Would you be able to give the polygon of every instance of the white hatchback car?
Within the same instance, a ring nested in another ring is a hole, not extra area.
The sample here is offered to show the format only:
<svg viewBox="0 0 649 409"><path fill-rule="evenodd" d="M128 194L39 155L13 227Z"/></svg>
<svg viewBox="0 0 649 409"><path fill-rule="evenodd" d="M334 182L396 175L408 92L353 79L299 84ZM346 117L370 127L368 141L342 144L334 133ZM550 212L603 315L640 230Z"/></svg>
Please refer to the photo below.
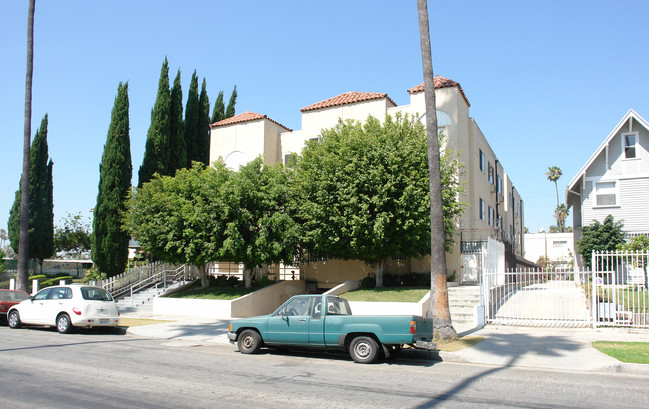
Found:
<svg viewBox="0 0 649 409"><path fill-rule="evenodd" d="M21 324L55 326L60 333L68 333L74 327L83 327L87 328L100 326L104 327L117 326L120 321L120 314L113 298L109 292L100 287L73 284L45 288L30 298L15 305L8 311L7 318L8 323L11 328L19 328Z"/></svg>

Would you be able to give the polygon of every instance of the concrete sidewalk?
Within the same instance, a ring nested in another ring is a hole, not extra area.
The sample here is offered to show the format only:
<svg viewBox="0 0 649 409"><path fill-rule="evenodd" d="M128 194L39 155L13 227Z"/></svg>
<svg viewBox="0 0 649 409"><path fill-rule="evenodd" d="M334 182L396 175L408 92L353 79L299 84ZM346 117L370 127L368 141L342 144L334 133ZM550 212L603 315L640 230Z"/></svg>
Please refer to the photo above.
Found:
<svg viewBox="0 0 649 409"><path fill-rule="evenodd" d="M593 341L649 342L649 331L634 329L549 328L528 327L488 326L482 329L463 331L461 335L482 336L485 340L472 347L455 352L439 352L441 361L491 365L564 370L621 373L649 376L649 365L623 363L598 351L591 346ZM174 340L174 345L180 346L214 344L229 344L226 336L230 319L205 318L181 316L164 316L148 314L124 313L122 318L143 318L168 321L163 323L129 327L127 333L141 337Z"/></svg>

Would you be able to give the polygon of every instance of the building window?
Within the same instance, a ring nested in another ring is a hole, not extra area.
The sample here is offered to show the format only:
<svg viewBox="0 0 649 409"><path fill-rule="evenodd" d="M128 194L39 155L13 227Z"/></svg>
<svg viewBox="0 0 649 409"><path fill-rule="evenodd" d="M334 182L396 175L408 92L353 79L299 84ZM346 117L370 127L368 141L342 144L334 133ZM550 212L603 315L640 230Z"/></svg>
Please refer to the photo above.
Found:
<svg viewBox="0 0 649 409"><path fill-rule="evenodd" d="M502 229L503 225L503 220L502 215L499 214L497 218L497 227L500 229Z"/></svg>
<svg viewBox="0 0 649 409"><path fill-rule="evenodd" d="M491 185L492 184L493 186L494 182L494 169L489 161L488 166L488 179Z"/></svg>
<svg viewBox="0 0 649 409"><path fill-rule="evenodd" d="M405 255L401 254L397 255L391 256L391 259L395 261L405 261L406 259Z"/></svg>
<svg viewBox="0 0 649 409"><path fill-rule="evenodd" d="M296 155L293 153L289 154L286 154L284 158L284 162L285 166L289 167L293 167L296 163Z"/></svg>
<svg viewBox="0 0 649 409"><path fill-rule="evenodd" d="M480 169L483 174L485 173L485 158L484 154L480 148L479 152L480 158L479 156Z"/></svg>
<svg viewBox="0 0 649 409"><path fill-rule="evenodd" d="M626 134L622 134L623 143L623 147L625 158L628 159L636 158L636 145L638 137L638 133L630 133Z"/></svg>
<svg viewBox="0 0 649 409"><path fill-rule="evenodd" d="M498 176L497 179L497 190L498 194L502 195L502 180L500 176Z"/></svg>
<svg viewBox="0 0 649 409"><path fill-rule="evenodd" d="M485 220L485 204L484 200L480 199L480 220Z"/></svg>
<svg viewBox="0 0 649 409"><path fill-rule="evenodd" d="M326 257L317 257L319 256L309 254L308 257L308 261L311 262L327 262L328 260L329 259L325 256Z"/></svg>
<svg viewBox="0 0 649 409"><path fill-rule="evenodd" d="M553 241L553 248L560 248L567 247L567 241Z"/></svg>
<svg viewBox="0 0 649 409"><path fill-rule="evenodd" d="M595 202L595 206L614 206L617 204L616 195L616 181L612 181L608 182L595 182L595 194L596 198Z"/></svg>
<svg viewBox="0 0 649 409"><path fill-rule="evenodd" d="M489 215L488 213L489 218L488 223L489 221L489 225L493 227L494 225L494 220L495 214L494 210L490 205L488 208Z"/></svg>

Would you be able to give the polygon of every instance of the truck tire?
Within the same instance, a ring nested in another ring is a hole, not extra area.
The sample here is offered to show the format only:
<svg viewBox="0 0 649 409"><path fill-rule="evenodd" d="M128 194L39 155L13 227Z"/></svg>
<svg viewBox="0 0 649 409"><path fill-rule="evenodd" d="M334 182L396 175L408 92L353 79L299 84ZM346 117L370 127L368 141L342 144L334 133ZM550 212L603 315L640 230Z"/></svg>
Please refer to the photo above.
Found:
<svg viewBox="0 0 649 409"><path fill-rule="evenodd" d="M258 352L261 347L262 342L260 334L256 330L247 329L242 332L238 337L237 341L237 345L240 352L246 354L250 354Z"/></svg>
<svg viewBox="0 0 649 409"><path fill-rule="evenodd" d="M358 336L352 340L350 344L349 351L351 358L358 363L371 363L375 361L378 355L379 349L378 343L372 338L368 336Z"/></svg>

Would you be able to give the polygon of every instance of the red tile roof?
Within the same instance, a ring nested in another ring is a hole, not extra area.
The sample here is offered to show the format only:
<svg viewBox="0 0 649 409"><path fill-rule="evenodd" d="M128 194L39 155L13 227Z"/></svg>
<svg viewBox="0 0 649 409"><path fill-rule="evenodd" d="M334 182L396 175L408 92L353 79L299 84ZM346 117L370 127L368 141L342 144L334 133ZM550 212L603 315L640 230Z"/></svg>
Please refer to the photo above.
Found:
<svg viewBox="0 0 649 409"><path fill-rule="evenodd" d="M308 106L300 109L301 112L314 110L336 106L366 101L381 99L385 98L395 106L397 104L385 93L357 92L347 92L334 97Z"/></svg>
<svg viewBox="0 0 649 409"><path fill-rule="evenodd" d="M468 106L471 105L467 97L459 83L444 77L438 75L434 77L434 85L436 89L442 88L453 87L457 87L465 100ZM411 88L408 90L409 94L412 94L424 91L424 82L416 86Z"/></svg>
<svg viewBox="0 0 649 409"><path fill-rule="evenodd" d="M210 125L211 128L245 122L257 120L262 119L266 119L288 130L288 131L292 131L292 129L286 127L278 122L273 120L267 116L260 114L248 111L240 114L232 117L221 120Z"/></svg>

